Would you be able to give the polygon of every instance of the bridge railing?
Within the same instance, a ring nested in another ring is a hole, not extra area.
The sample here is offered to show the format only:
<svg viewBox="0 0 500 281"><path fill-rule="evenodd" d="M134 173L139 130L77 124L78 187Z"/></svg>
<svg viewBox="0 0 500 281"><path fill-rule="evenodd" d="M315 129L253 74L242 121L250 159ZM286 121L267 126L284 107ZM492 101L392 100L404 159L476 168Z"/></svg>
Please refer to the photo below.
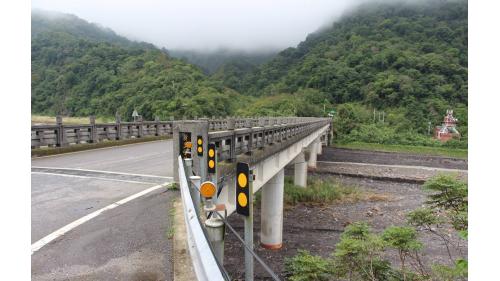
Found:
<svg viewBox="0 0 500 281"><path fill-rule="evenodd" d="M57 118L56 124L46 125L31 125L31 148L50 147L62 147L75 144L90 143L96 143L106 141L157 136L172 136L175 122L183 122L183 120L173 121L172 116L169 121L161 121L157 118L153 121L121 122L119 116L117 116L115 123L96 123L94 117L89 117L89 124L64 124L61 117ZM240 135L245 135L245 141L250 140L249 128L259 134L255 137L255 143L251 141L252 146L264 143L269 143L269 131L276 126L287 125L291 127L287 131L292 130L293 125L299 125L305 123L309 123L314 118L280 117L267 117L265 118L244 118L212 119L202 118L197 120L208 120L209 126L209 131L222 131L240 129L245 129L235 131ZM255 129L257 126L264 129ZM219 132L219 137L222 136Z"/></svg>
<svg viewBox="0 0 500 281"><path fill-rule="evenodd" d="M62 147L75 144L88 143L96 143L104 141L117 140L156 136L171 136L173 131L173 121L161 121L157 120L153 121L121 122L118 117L115 123L95 123L95 119L91 117L90 124L81 124L77 125L69 124L63 124L62 119L58 117L57 124L49 125L31 125L31 148L37 148L46 146L51 147Z"/></svg>
<svg viewBox="0 0 500 281"><path fill-rule="evenodd" d="M217 149L219 161L235 159L236 155L245 153L271 145L284 142L295 138L304 136L320 127L332 123L330 118L284 118L280 119L265 119L265 122L246 122L243 126L248 126L245 128L236 128L232 130L217 131L208 133L208 139L210 143L215 143Z"/></svg>

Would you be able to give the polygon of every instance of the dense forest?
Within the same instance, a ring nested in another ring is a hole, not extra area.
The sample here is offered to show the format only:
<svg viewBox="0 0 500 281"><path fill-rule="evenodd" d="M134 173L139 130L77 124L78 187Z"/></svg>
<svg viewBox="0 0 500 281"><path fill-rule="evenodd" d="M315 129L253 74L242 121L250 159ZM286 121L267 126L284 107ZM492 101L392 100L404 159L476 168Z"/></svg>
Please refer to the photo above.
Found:
<svg viewBox="0 0 500 281"><path fill-rule="evenodd" d="M320 116L335 109L336 132L340 140L350 141L354 139L384 143L400 143L434 145L425 135L429 128L429 122L434 126L440 124L446 109L453 108L458 119L463 138L467 140L467 82L468 38L467 1L429 1L417 3L401 2L364 4L346 14L330 26L311 34L296 47L283 50L271 58L261 54L250 55L214 53L203 55L177 51L172 52L177 58L171 56L168 51L143 42L135 42L117 35L110 30L69 15L32 11L32 113L63 114L73 116L99 115L112 117L116 112L128 117L135 108L146 118L174 116L279 115ZM379 122L378 112L385 114L384 122Z"/></svg>
<svg viewBox="0 0 500 281"><path fill-rule="evenodd" d="M165 50L161 50L150 44L134 42L118 36L111 31L69 15L51 14L49 18L44 13L32 12L32 113L59 114L74 116L86 116L90 115L113 116L118 112L127 119L135 108L149 121L156 115L163 118L170 116L219 115L226 115L239 97L237 93L207 78L198 67L170 57Z"/></svg>

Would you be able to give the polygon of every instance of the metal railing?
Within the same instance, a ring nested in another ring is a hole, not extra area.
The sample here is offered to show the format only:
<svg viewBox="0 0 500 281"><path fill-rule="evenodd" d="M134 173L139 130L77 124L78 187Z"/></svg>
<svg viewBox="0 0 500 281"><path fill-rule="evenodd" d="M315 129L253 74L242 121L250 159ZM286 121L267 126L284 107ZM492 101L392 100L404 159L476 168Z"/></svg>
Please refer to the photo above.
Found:
<svg viewBox="0 0 500 281"><path fill-rule="evenodd" d="M218 263L203 230L202 226L200 222L191 196L182 158L181 156L178 157L179 169L179 182L183 206L184 215L186 226L189 250L193 266L197 279L201 281L207 280L212 281L225 280L223 272Z"/></svg>

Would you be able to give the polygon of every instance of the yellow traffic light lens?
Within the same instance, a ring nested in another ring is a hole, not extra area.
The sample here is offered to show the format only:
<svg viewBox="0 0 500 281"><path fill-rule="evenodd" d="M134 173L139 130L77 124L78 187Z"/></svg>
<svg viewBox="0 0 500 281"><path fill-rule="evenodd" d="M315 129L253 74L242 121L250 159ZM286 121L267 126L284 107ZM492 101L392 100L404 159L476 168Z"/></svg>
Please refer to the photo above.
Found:
<svg viewBox="0 0 500 281"><path fill-rule="evenodd" d="M203 182L200 187L200 194L205 198L210 198L214 196L216 192L216 188L214 184L212 182L206 181L207 182Z"/></svg>
<svg viewBox="0 0 500 281"><path fill-rule="evenodd" d="M209 165L209 169L210 167L211 169L215 167L215 164L214 160L209 160L208 165Z"/></svg>
<svg viewBox="0 0 500 281"><path fill-rule="evenodd" d="M248 180L246 175L244 173L240 173L238 176L238 185L243 188L246 187L247 183Z"/></svg>
<svg viewBox="0 0 500 281"><path fill-rule="evenodd" d="M197 149L198 153L202 153L202 147L198 147Z"/></svg>
<svg viewBox="0 0 500 281"><path fill-rule="evenodd" d="M246 207L248 203L248 200L246 195L243 192L238 195L238 204L242 207Z"/></svg>
<svg viewBox="0 0 500 281"><path fill-rule="evenodd" d="M210 149L208 153L209 157L212 158L215 156L215 151L212 149Z"/></svg>
<svg viewBox="0 0 500 281"><path fill-rule="evenodd" d="M198 145L201 145L202 143L202 139L198 139L197 142Z"/></svg>

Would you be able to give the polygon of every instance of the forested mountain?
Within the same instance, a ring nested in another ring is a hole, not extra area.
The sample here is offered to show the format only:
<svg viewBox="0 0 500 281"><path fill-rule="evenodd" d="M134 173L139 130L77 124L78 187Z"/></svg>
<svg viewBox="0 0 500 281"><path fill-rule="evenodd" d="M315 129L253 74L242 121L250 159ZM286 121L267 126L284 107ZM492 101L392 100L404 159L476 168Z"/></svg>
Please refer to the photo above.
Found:
<svg viewBox="0 0 500 281"><path fill-rule="evenodd" d="M244 75L238 78L238 71L230 70L236 76L224 75L227 86L234 87L244 94L261 97L255 106L273 107L262 100L272 101L276 106L270 110L289 110L293 103L290 96L301 102L310 101L312 106L316 105L316 111L325 104L328 108L346 103L356 103L365 114L361 114L372 120L370 112L374 109L392 113L392 119L397 120L401 127L423 133L427 131L429 121L434 125L441 121L446 108L455 108L463 125L467 126L467 46L468 36L467 1L422 1L421 2L371 3L363 5L344 16L330 27L312 34L295 48L289 48L281 52L273 59L249 73L243 71ZM254 107L247 107L245 112L260 111ZM239 81L238 87L226 81ZM302 98L305 94L308 98Z"/></svg>
<svg viewBox="0 0 500 281"><path fill-rule="evenodd" d="M145 118L151 120L155 114L164 118L168 116L181 116L224 115L234 112L236 100L240 99L238 94L207 78L199 68L180 60L169 57L167 53L149 44L129 41L111 31L89 23L72 15L32 12L32 113L63 114L73 116L86 116L92 114L104 116L114 116L116 112L120 113L127 119L136 108Z"/></svg>

